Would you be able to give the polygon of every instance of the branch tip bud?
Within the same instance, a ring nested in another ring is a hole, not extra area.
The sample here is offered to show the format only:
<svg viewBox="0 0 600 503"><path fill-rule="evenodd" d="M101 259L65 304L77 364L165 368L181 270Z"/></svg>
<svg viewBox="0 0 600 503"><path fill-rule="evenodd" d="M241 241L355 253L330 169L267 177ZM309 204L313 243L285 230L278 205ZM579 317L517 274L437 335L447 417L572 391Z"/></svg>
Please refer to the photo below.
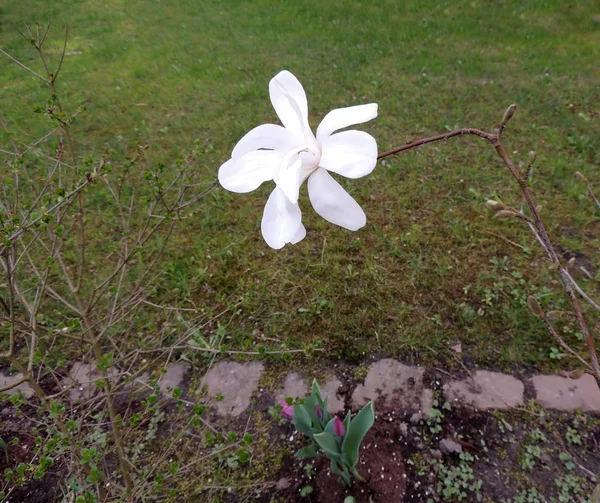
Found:
<svg viewBox="0 0 600 503"><path fill-rule="evenodd" d="M570 379L574 379L575 380L580 379L584 376L586 372L582 369L578 369L571 372L570 371L569 377Z"/></svg>
<svg viewBox="0 0 600 503"><path fill-rule="evenodd" d="M495 216L499 219L501 219L518 218L518 214L515 212L511 210L501 210L497 212Z"/></svg>
<svg viewBox="0 0 600 503"><path fill-rule="evenodd" d="M533 165L537 157L537 155L535 151L531 150L529 154L529 164L530 166Z"/></svg>
<svg viewBox="0 0 600 503"><path fill-rule="evenodd" d="M517 108L517 104L511 104L507 109L502 120L502 123L505 124L513 117L515 113Z"/></svg>
<svg viewBox="0 0 600 503"><path fill-rule="evenodd" d="M505 205L495 200L490 199L485 203L487 208L495 212L497 212L506 209Z"/></svg>
<svg viewBox="0 0 600 503"><path fill-rule="evenodd" d="M543 317L543 312L539 303L535 297L531 296L529 296L527 300L527 304L529 309L532 313L535 316L539 318Z"/></svg>

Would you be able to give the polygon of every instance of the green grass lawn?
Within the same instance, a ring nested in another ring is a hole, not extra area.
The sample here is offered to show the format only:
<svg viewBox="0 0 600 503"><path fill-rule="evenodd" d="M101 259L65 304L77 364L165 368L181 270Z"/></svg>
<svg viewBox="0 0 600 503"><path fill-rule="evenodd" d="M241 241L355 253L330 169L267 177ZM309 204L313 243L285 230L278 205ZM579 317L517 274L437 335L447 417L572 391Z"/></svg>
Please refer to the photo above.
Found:
<svg viewBox="0 0 600 503"><path fill-rule="evenodd" d="M97 158L109 149L117 160L131 154L140 143L150 145L152 163L169 163L200 139L207 151L195 169L206 179L213 179L238 139L253 126L278 120L268 98L268 82L281 68L291 70L305 86L313 127L330 109L376 101L381 116L361 128L376 136L381 152L411 140L464 126L496 128L506 107L515 101L520 107L504 136L515 163L526 163L530 149L539 153L532 186L554 241L569 253L581 252L597 266L600 231L597 212L573 174L577 169L599 185L600 13L595 2L529 1L364 2L348 0L314 2L106 0L51 1L5 0L0 7L0 47L38 69L32 50L10 25L52 21L48 52L56 61L62 48L61 27L69 25L70 33L59 91L71 110L88 98L92 102L73 128L80 156ZM481 366L511 368L527 365L550 366L551 337L526 308L527 295L536 294L545 308L559 308L567 302L531 234L518 223L492 220L483 203L492 196L518 207L520 192L490 146L472 138L459 138L386 159L367 179L341 181L367 212L368 225L355 234L328 224L313 212L305 194L301 200L308 236L299 244L274 252L261 240L260 221L270 185L243 196L218 189L194 209L173 240L169 267L159 282L156 302L201 306L211 315L239 301L233 316L225 320L228 347L250 349L261 343L271 347L304 347L312 343L329 348L328 357L360 360L374 351L430 363L452 363L448 348L460 341L466 354ZM35 78L3 58L0 62L0 110L14 133L33 140L49 128L32 107L44 104L49 94ZM583 288L600 295L597 279L581 279ZM578 345L573 326L563 326L568 342ZM6 136L0 132L0 149L9 145Z"/></svg>

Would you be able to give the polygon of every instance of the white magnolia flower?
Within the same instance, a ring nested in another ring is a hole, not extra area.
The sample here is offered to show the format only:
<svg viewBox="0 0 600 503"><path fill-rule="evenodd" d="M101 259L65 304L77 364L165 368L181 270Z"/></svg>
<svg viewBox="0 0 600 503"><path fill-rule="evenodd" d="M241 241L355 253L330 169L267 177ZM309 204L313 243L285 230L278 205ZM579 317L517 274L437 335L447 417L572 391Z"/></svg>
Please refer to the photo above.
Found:
<svg viewBox="0 0 600 503"><path fill-rule="evenodd" d="M377 117L377 104L368 104L332 110L324 118L314 135L309 127L307 99L303 88L297 78L288 71L282 71L270 81L269 90L272 104L283 125L263 124L253 129L240 140L232 151L232 157L220 167L218 175L219 181L224 188L234 192L243 193L255 190L265 181L274 180L276 185L266 204L261 225L262 233L267 244L273 248L278 249L289 243L295 244L305 237L306 231L301 221L301 212L298 202L300 186L308 178L308 192L311 203L317 213L330 222L355 232L366 224L366 216L358 204L334 179L328 171L350 178L359 178L371 173L377 163L377 147L375 139L365 132L352 130L332 134L351 125L363 123Z"/></svg>

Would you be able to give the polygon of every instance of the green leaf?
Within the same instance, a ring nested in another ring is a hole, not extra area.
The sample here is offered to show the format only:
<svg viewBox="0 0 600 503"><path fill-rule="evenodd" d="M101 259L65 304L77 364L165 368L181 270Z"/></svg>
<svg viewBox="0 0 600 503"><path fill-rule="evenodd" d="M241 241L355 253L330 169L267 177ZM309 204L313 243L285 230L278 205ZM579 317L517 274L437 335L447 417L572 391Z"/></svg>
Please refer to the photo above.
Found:
<svg viewBox="0 0 600 503"><path fill-rule="evenodd" d="M305 486L301 489L300 494L301 497L304 497L312 493L313 491L313 490L312 486L308 485L306 486Z"/></svg>
<svg viewBox="0 0 600 503"><path fill-rule="evenodd" d="M357 471L355 467L351 467L350 471L355 478L359 481L361 482L365 482L365 480L359 472Z"/></svg>
<svg viewBox="0 0 600 503"><path fill-rule="evenodd" d="M363 439L368 430L372 427L375 417L373 402L371 401L351 420L342 445L342 450L351 467L353 467L357 464L359 456L359 449Z"/></svg>
<svg viewBox="0 0 600 503"><path fill-rule="evenodd" d="M92 467L89 474L86 480L92 484L96 484L99 483L102 479L102 473L94 466L92 466Z"/></svg>
<svg viewBox="0 0 600 503"><path fill-rule="evenodd" d="M305 398L303 405L310 417L312 425L311 428L313 431L313 433L319 433L323 431L321 424L316 414L316 410L317 398L311 395Z"/></svg>
<svg viewBox="0 0 600 503"><path fill-rule="evenodd" d="M293 407L293 414L292 421L296 429L307 435L309 438L313 439L313 433L310 415L308 413L303 404L298 404Z"/></svg>
<svg viewBox="0 0 600 503"><path fill-rule="evenodd" d="M251 457L251 453L248 450L244 449L239 449L236 453L240 462L245 463L249 461Z"/></svg>
<svg viewBox="0 0 600 503"><path fill-rule="evenodd" d="M327 397L326 397L324 401L324 403L322 407L323 411L323 420L326 425L332 418L332 416L327 409L327 402L328 404Z"/></svg>
<svg viewBox="0 0 600 503"><path fill-rule="evenodd" d="M296 454L295 457L300 458L305 458L314 457L318 455L317 447L313 444L310 445L300 449Z"/></svg>
<svg viewBox="0 0 600 503"><path fill-rule="evenodd" d="M339 444L337 440L334 435L325 432L314 435L314 440L325 453L326 455L332 459L339 460L341 457L341 453Z"/></svg>
<svg viewBox="0 0 600 503"><path fill-rule="evenodd" d="M351 485L351 482L350 477L347 471L348 470L341 470L338 466L337 462L332 459L331 462L330 469L331 473L337 474L337 475L341 476L345 484L349 486Z"/></svg>
<svg viewBox="0 0 600 503"><path fill-rule="evenodd" d="M335 437L334 431L333 430L333 426L335 421L335 417L332 417L328 422L323 430L327 433Z"/></svg>
<svg viewBox="0 0 600 503"><path fill-rule="evenodd" d="M316 379L314 379L311 386L311 394L317 397L317 398L319 402L321 406L323 402L323 399L320 388Z"/></svg>
<svg viewBox="0 0 600 503"><path fill-rule="evenodd" d="M351 413L349 410L343 422L344 423L345 431L348 432L349 430L350 425L351 421Z"/></svg>

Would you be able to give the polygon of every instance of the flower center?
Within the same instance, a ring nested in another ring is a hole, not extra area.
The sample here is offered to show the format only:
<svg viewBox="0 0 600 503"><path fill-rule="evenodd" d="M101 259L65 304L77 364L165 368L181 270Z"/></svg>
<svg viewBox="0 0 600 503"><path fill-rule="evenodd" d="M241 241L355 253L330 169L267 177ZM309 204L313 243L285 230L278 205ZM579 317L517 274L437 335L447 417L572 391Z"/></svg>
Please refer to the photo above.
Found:
<svg viewBox="0 0 600 503"><path fill-rule="evenodd" d="M302 164L303 168L311 173L318 168L321 156L321 152L314 152L311 150L305 150L299 154Z"/></svg>
<svg viewBox="0 0 600 503"><path fill-rule="evenodd" d="M278 172L274 178L275 183L284 193L289 200L295 204L298 200L300 188L302 184L319 166L321 154L319 145L316 152L305 145L292 149L285 154L280 163Z"/></svg>

